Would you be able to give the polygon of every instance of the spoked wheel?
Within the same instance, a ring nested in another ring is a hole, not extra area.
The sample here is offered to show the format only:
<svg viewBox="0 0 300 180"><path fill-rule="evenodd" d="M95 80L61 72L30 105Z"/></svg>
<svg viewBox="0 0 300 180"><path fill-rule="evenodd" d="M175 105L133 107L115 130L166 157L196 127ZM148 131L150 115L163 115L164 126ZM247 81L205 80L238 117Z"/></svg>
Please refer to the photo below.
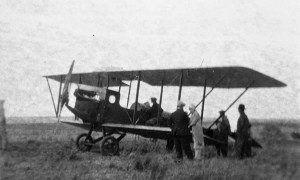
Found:
<svg viewBox="0 0 300 180"><path fill-rule="evenodd" d="M88 137L88 134L84 133L82 134L81 134L77 137L76 141L76 145L79 150L83 152L89 151L91 150L93 141L91 137Z"/></svg>
<svg viewBox="0 0 300 180"><path fill-rule="evenodd" d="M100 150L101 148L101 153L104 155L110 155L108 156L116 155L118 153L119 149L119 144L117 140L117 139L112 136L108 136L106 137L101 141L101 145Z"/></svg>

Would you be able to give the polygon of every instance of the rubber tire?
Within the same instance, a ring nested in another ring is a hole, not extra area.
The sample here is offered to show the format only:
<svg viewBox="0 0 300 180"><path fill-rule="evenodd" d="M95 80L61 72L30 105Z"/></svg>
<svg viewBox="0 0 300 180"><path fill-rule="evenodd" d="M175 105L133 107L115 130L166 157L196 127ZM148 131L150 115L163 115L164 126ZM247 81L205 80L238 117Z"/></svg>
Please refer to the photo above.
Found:
<svg viewBox="0 0 300 180"><path fill-rule="evenodd" d="M84 134L80 134L77 138L76 141L76 145L77 149L83 152L86 152L91 150L92 146L93 145L85 145L82 143L89 142L87 143L92 143L93 139L91 137L87 138L88 134L86 133L82 133Z"/></svg>
<svg viewBox="0 0 300 180"><path fill-rule="evenodd" d="M109 156L117 155L119 151L119 143L117 139L115 137L111 136L107 136L101 141L101 145L100 147L102 155Z"/></svg>

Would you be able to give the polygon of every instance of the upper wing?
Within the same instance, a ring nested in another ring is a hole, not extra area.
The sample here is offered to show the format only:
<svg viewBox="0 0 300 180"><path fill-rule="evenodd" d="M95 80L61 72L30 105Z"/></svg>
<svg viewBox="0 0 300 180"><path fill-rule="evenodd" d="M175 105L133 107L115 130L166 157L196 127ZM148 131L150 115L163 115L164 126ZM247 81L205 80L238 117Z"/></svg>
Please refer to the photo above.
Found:
<svg viewBox="0 0 300 180"><path fill-rule="evenodd" d="M183 86L203 86L206 79L208 87L227 88L246 88L252 81L251 88L283 87L287 85L282 82L264 74L249 68L241 67L211 67L209 68L197 68L175 69L142 70L126 71L105 71L85 73L81 73L73 74L72 77L71 82L78 83L81 78L81 83L83 84L95 86L101 81L105 87L109 80L109 86L120 85L120 81L127 80L136 80L138 75L141 74L141 81L149 84L155 86L160 86L162 82L166 86L178 86L182 75ZM59 81L67 75L62 74L58 75L43 76L58 81Z"/></svg>
<svg viewBox="0 0 300 180"><path fill-rule="evenodd" d="M120 82L122 86L129 86L125 83L121 81L125 79L119 78L116 77L118 76L114 76L107 72L91 72L89 73L74 73L72 74L70 82L73 83L77 83L91 86L102 87L106 87L109 83L109 86L120 86ZM65 74L60 74L56 75L48 75L43 77L45 77L59 82L63 82L67 75Z"/></svg>

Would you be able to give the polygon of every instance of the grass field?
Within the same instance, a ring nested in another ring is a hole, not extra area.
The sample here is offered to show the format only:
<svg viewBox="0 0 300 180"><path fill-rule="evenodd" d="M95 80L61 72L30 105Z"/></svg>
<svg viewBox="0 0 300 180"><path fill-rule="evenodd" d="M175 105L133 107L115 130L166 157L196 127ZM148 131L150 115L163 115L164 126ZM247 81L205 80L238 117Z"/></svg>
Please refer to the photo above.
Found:
<svg viewBox="0 0 300 180"><path fill-rule="evenodd" d="M23 124L8 124L7 127L9 143L8 149L2 158L4 161L3 174L0 175L4 179L123 179L230 179L300 179L300 140L292 138L290 134L293 132L299 132L300 125L295 123L291 124L277 122L273 123L267 123L253 123L253 136L263 145L264 149L254 149L255 156L251 158L243 160L237 160L231 156L225 159L217 157L214 147L206 147L204 165L201 162L185 160L179 164L174 163L175 152L171 153L167 153L164 148L166 142L158 140L155 144L148 139L131 135L126 136L120 143L120 155L111 157L101 155L98 148L94 148L91 152L86 153L78 152L75 146L75 140L78 134L86 131L62 124L45 123ZM231 153L233 144L230 143L230 151Z"/></svg>

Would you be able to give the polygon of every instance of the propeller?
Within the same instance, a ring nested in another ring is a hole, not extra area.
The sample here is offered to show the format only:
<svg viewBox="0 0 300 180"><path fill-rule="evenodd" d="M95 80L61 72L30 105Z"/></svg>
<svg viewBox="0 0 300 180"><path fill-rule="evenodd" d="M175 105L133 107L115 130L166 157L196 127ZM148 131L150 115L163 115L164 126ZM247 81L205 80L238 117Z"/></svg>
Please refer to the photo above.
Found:
<svg viewBox="0 0 300 180"><path fill-rule="evenodd" d="M65 78L63 89L62 93L60 97L60 104L58 108L58 122L60 121L60 117L61 115L62 109L66 102L68 102L69 98L68 95L69 97L69 87L72 75L73 68L75 61L74 59L71 65L68 73L66 77Z"/></svg>

